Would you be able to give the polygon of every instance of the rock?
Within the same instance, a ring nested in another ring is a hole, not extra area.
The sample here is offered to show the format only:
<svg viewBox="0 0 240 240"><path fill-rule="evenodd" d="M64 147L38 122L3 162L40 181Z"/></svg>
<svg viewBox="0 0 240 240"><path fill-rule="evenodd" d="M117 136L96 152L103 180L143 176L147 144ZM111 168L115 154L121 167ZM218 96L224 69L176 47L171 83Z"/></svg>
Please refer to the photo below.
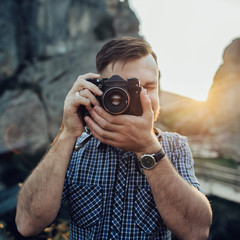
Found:
<svg viewBox="0 0 240 240"><path fill-rule="evenodd" d="M0 84L2 84L6 78L8 78L13 75L16 71L20 63L19 60L18 52L16 35L17 31L17 23L18 19L17 10L17 5L15 1L7 0L4 0L0 1L0 30L1 34L0 41Z"/></svg>
<svg viewBox="0 0 240 240"><path fill-rule="evenodd" d="M215 153L221 157L231 158L240 163L240 109L238 106L240 102L240 38L236 38L224 51L223 58L223 63L219 68L215 75L213 83L210 89L207 101L203 103L195 101L191 99L180 97L173 94L163 93L160 98L163 103L162 110L159 121L166 125L172 131L176 131L182 134L190 136L194 136L193 147L196 155L213 156ZM199 138L199 142L195 140Z"/></svg>
<svg viewBox="0 0 240 240"><path fill-rule="evenodd" d="M38 97L34 93L29 90L23 91L16 90L6 92L0 100L1 101L0 116L0 153L4 153L10 151L17 153L25 152L28 153L32 153L40 150L47 147L49 143L47 120L44 109Z"/></svg>
<svg viewBox="0 0 240 240"><path fill-rule="evenodd" d="M217 136L217 139L221 139L221 141L218 140L221 151L226 155L231 156L239 162L240 162L240 109L238 106L240 102L240 38L236 38L225 50L223 56L223 64L219 68L215 75L213 84L209 91L209 96L207 102L210 109L213 114L214 118L214 125L211 126L211 131L213 135Z"/></svg>
<svg viewBox="0 0 240 240"><path fill-rule="evenodd" d="M134 13L128 6L128 4L126 0L125 2L123 2L117 14L117 17L114 18L114 27L116 30L116 34L121 35L136 35L134 36L138 37L139 22Z"/></svg>
<svg viewBox="0 0 240 240"><path fill-rule="evenodd" d="M52 139L56 136L59 130L61 123L63 111L63 106L65 98L68 92L71 88L77 78L80 74L84 74L88 72L96 72L95 67L95 55L93 52L94 48L97 52L96 46L90 48L89 50L89 46L85 46L85 48L82 52L77 54L73 54L69 56L65 56L66 60L62 60L62 63L66 62L66 65L61 68L58 68L59 74L60 77L51 78L47 81L42 84L42 97L44 101L47 111L49 115L49 119L48 121L50 133ZM82 56L88 56L85 58ZM52 64L49 63L48 66ZM81 68L81 70L78 69Z"/></svg>
<svg viewBox="0 0 240 240"><path fill-rule="evenodd" d="M20 1L10 0L1 0L0 5L1 14L0 19L1 34L0 39L1 48L0 55L0 114L0 135L0 152L12 151L32 154L45 148L55 137L59 130L61 123L64 99L78 75L96 71L95 64L95 55L104 42L111 38L126 35L138 36L138 27L139 23L135 15L129 7L128 1L121 2L117 0L42 0L34 1L24 0Z"/></svg>
<svg viewBox="0 0 240 240"><path fill-rule="evenodd" d="M135 15L130 9L127 0L123 2L116 0L23 0L0 0L0 116L0 190L6 189L23 181L40 160L59 131L62 119L64 99L79 75L89 72L96 72L95 61L96 54L102 45L109 39L125 35L138 37L139 23ZM9 209L5 209L5 216L9 216ZM15 202L11 203L11 208L15 208ZM15 226L13 217L11 217L12 225Z"/></svg>

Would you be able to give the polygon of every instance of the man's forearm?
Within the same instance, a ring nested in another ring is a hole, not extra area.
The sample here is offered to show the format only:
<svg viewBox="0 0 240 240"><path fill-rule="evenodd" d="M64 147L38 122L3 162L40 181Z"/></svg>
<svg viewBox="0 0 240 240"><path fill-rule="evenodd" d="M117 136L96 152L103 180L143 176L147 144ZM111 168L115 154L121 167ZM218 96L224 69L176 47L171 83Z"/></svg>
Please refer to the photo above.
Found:
<svg viewBox="0 0 240 240"><path fill-rule="evenodd" d="M16 222L19 232L23 235L28 236L36 234L40 232L54 220L60 207L65 176L68 165L76 139L67 136L62 132L39 164L25 182L22 187L19 193L18 200L16 218Z"/></svg>
<svg viewBox="0 0 240 240"><path fill-rule="evenodd" d="M158 164L156 167L151 170L143 170L151 187L156 204L163 220L170 230L180 239L207 239L208 233L212 218L211 213L211 209L208 201L205 196L192 186L187 183L177 172L168 158L164 157Z"/></svg>

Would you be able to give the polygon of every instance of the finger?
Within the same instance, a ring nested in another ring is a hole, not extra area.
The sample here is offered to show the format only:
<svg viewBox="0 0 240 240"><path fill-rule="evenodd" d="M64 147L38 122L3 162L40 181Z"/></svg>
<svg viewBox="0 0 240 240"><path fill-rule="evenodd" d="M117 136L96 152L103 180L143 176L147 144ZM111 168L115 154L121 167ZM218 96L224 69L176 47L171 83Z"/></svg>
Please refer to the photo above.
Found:
<svg viewBox="0 0 240 240"><path fill-rule="evenodd" d="M68 103L68 106L71 105L72 107L77 108L81 105L85 106L88 111L90 111L92 108L92 106L99 106L100 104L95 96L95 95L91 94L93 93L87 89L83 89L85 90L77 91L74 94L71 90L68 94L65 100L65 103Z"/></svg>
<svg viewBox="0 0 240 240"><path fill-rule="evenodd" d="M91 116L94 120L102 129L113 132L118 132L121 126L119 125L117 125L113 123L109 122L107 118L104 118L97 113L95 109L95 106L90 113ZM105 114L108 116L109 116L109 114ZM110 116L111 118L113 117L111 116Z"/></svg>
<svg viewBox="0 0 240 240"><path fill-rule="evenodd" d="M123 114L113 115L104 110L102 107L96 106L93 109L101 118L106 120L107 121L109 125L102 125L102 127L107 129L110 131L120 131L128 125L133 125L137 122L139 121L140 116L138 116Z"/></svg>
<svg viewBox="0 0 240 240"><path fill-rule="evenodd" d="M81 75L79 76L73 85L71 92L74 93L83 89L88 89L95 94L100 96L101 94L102 96L102 91L94 84L86 80L87 79L91 78L94 79L100 78L100 76L99 74L87 73L89 74Z"/></svg>
<svg viewBox="0 0 240 240"><path fill-rule="evenodd" d="M152 108L151 101L147 93L147 90L146 89L142 89L141 93L140 94L140 99L142 107L143 112L143 116L150 116L148 117L152 116L153 113Z"/></svg>
<svg viewBox="0 0 240 240"><path fill-rule="evenodd" d="M93 136L101 142L105 144L110 145L114 147L118 147L116 143L117 142L112 141L114 140L109 139L105 139L98 134L93 130L90 130Z"/></svg>
<svg viewBox="0 0 240 240"><path fill-rule="evenodd" d="M74 108L78 108L80 105L84 105L84 106L89 108L89 106L91 110L91 101L89 99L84 97L80 95L76 96L77 95L71 95L68 100L68 101Z"/></svg>
<svg viewBox="0 0 240 240"><path fill-rule="evenodd" d="M92 94L92 92L87 89L83 89L85 90L81 90L80 92L77 92L74 94L76 95L76 93L78 93L77 95L82 96L80 97L88 98L93 106L100 106L100 104L96 97Z"/></svg>
<svg viewBox="0 0 240 240"><path fill-rule="evenodd" d="M114 139L114 135L115 135L113 132L102 129L92 118L91 120L91 117L86 116L84 119L84 120L92 133L96 133L95 134L99 140L103 142L103 141L105 142L106 140L110 140Z"/></svg>
<svg viewBox="0 0 240 240"><path fill-rule="evenodd" d="M86 111L91 111L92 109L93 104L95 104L95 102L94 102L88 98L84 97L80 95L76 95L76 93L74 97L71 101L72 101L72 106L75 108L80 108L78 107L83 106L88 110ZM96 104L98 104L100 103L97 103L97 99L96 102Z"/></svg>
<svg viewBox="0 0 240 240"><path fill-rule="evenodd" d="M102 118L106 120L111 124L117 125L119 126L124 124L126 119L124 119L128 116L123 114L117 115L113 115L104 110L102 107L96 106L95 105L94 110L98 115Z"/></svg>

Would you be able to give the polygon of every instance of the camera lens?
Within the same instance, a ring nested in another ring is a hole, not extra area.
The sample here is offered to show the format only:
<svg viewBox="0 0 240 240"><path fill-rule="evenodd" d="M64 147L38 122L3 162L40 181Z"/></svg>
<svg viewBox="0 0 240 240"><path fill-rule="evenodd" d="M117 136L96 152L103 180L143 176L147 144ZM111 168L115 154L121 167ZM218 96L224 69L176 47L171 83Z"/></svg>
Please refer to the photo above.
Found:
<svg viewBox="0 0 240 240"><path fill-rule="evenodd" d="M121 95L117 94L113 94L115 95L112 95L111 100L111 104L114 106L119 106L121 104L122 100L122 99Z"/></svg>
<svg viewBox="0 0 240 240"><path fill-rule="evenodd" d="M120 114L124 112L128 108L130 101L130 97L128 93L125 89L117 87L113 87L105 91L103 95L102 96L102 100L103 106L106 110L112 114Z"/></svg>

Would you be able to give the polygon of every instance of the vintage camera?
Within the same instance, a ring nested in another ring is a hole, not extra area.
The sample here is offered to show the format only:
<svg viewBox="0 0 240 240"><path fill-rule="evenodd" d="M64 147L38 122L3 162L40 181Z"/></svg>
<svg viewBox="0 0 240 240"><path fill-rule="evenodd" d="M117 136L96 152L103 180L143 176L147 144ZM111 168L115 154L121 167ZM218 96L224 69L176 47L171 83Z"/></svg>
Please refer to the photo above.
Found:
<svg viewBox="0 0 240 240"><path fill-rule="evenodd" d="M97 99L102 107L108 112L115 115L118 114L126 114L138 116L142 116L142 109L140 99L140 95L141 89L138 78L129 78L127 81L123 79L118 75L114 75L110 78L94 79L88 79L86 80L96 85L103 92L102 96L96 96ZM83 117L89 114L85 107L81 106L79 110L80 115Z"/></svg>

